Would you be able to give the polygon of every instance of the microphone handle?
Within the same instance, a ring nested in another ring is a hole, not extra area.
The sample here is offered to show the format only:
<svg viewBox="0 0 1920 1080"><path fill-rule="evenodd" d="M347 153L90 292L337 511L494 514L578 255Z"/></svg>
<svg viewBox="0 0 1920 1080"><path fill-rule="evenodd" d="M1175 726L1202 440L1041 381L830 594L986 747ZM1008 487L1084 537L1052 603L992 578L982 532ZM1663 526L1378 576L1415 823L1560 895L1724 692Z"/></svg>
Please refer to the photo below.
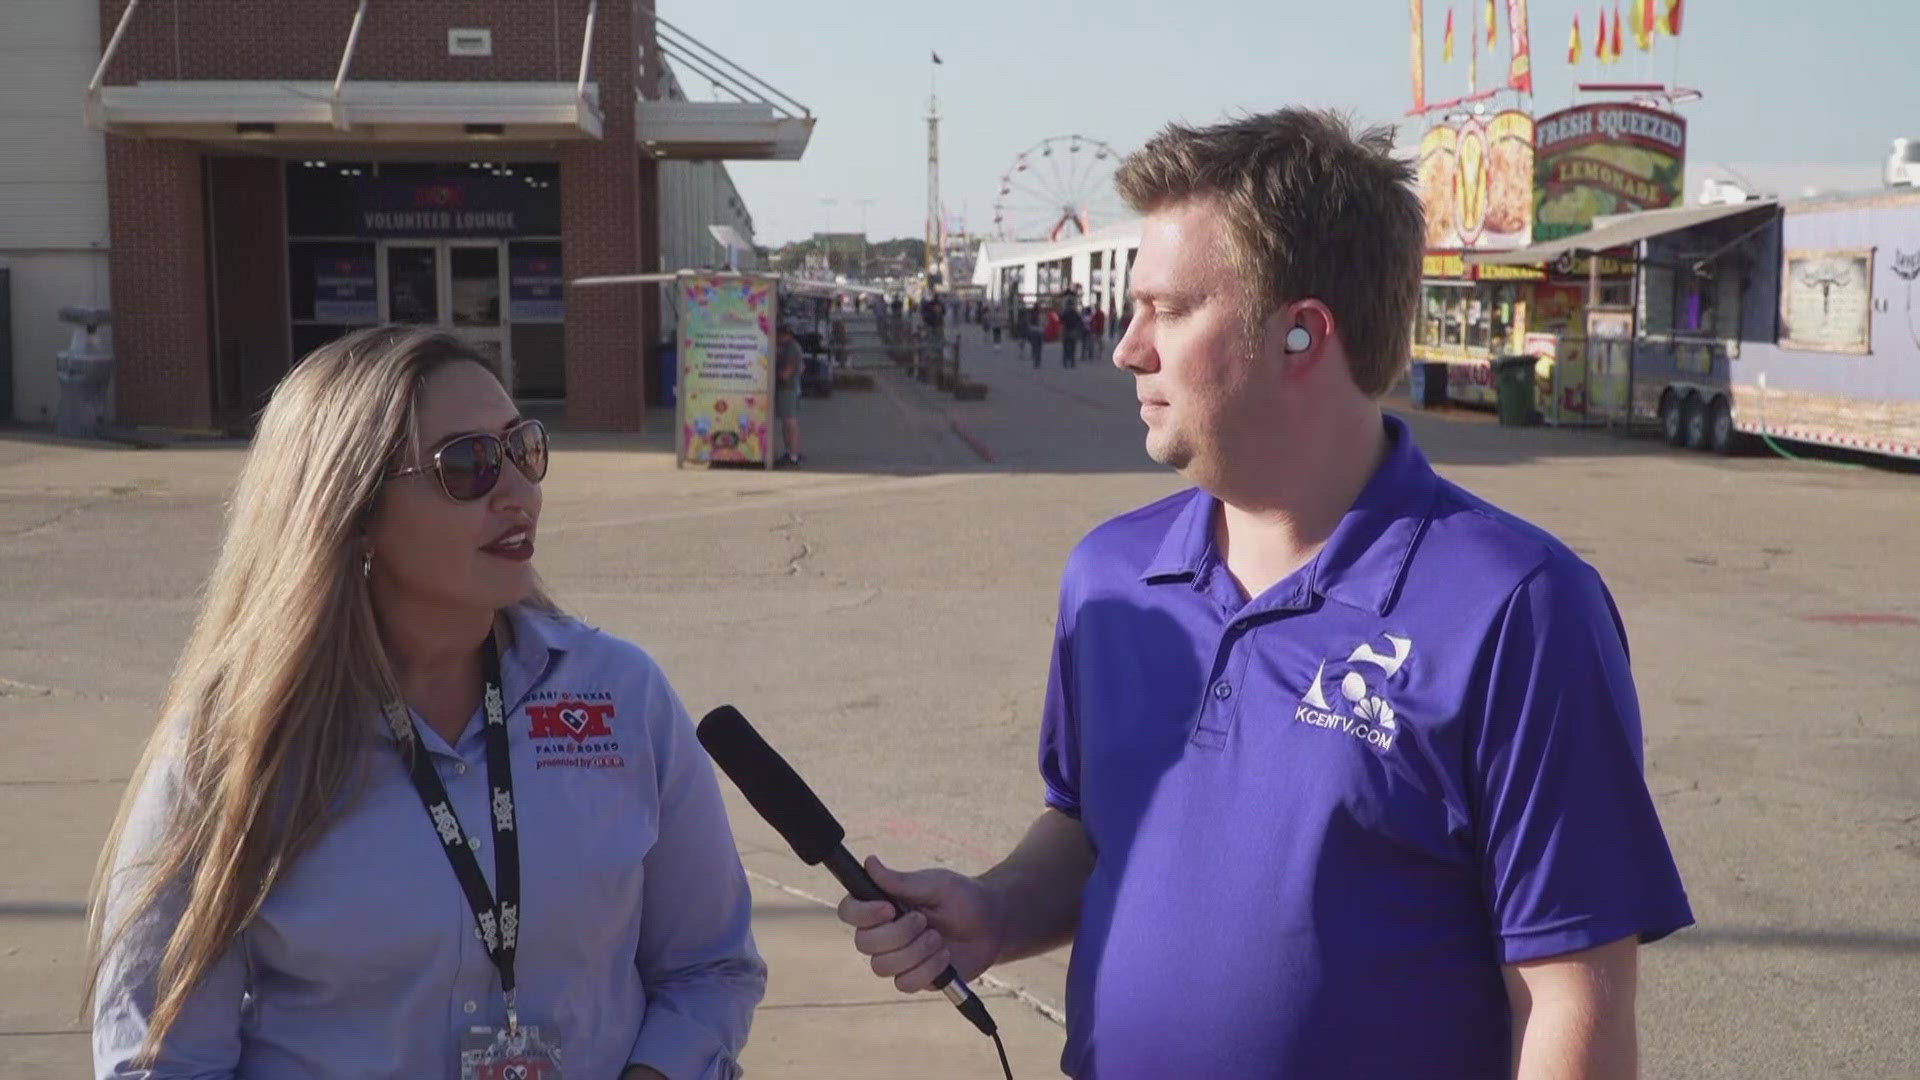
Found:
<svg viewBox="0 0 1920 1080"><path fill-rule="evenodd" d="M836 845L821 862L852 896L862 901L884 901L892 905L897 916L906 914L909 908L877 886L861 864L843 845ZM934 980L933 987L940 990L977 1029L990 1036L995 1034L996 1026L980 1000L960 978L950 963Z"/></svg>

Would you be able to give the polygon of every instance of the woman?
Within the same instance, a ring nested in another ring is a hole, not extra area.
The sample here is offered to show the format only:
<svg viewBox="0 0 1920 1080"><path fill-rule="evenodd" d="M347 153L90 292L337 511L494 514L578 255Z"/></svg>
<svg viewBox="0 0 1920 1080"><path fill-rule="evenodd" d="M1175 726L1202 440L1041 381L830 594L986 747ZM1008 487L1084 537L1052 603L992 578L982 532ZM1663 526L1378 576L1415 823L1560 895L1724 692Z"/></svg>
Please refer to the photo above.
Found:
<svg viewBox="0 0 1920 1080"><path fill-rule="evenodd" d="M531 569L548 451L541 424L521 417L484 358L440 332L390 327L360 332L313 352L275 390L238 483L226 539L162 715L103 854L93 898L95 1064L98 1075L423 1078L518 1075L621 1080L731 1077L766 977L749 930L750 898L713 773L681 704L656 664L641 649L560 615Z"/></svg>

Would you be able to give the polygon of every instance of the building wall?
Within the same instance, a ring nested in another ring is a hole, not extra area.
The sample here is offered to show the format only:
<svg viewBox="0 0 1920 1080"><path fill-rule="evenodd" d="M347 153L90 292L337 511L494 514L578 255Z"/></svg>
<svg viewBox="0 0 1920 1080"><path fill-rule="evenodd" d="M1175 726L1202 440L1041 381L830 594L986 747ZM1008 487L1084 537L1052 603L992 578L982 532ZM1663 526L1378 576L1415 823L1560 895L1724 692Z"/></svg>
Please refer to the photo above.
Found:
<svg viewBox="0 0 1920 1080"><path fill-rule="evenodd" d="M752 221L723 161L664 161L659 163L661 197L658 209L661 231L659 270L669 272L685 269L712 269L726 266L726 250L712 237L708 225L729 225L750 245L754 238ZM661 336L670 337L678 327L673 306L665 305L661 313ZM743 271L756 268L756 254L750 247L737 253L737 267Z"/></svg>
<svg viewBox="0 0 1920 1080"><path fill-rule="evenodd" d="M115 293L124 300L114 314L116 416L126 424L204 429L213 424L202 157L197 146L172 140L137 140L114 137L107 144L110 227L114 238L110 264Z"/></svg>
<svg viewBox="0 0 1920 1080"><path fill-rule="evenodd" d="M602 4L590 77L600 81L606 139L565 144L561 151L562 243L566 277L626 274L649 267L659 229L646 221L654 206L657 165L642 156L630 134L634 129L634 58L651 49L651 24L634 18L630 5ZM646 369L657 327L657 302L650 287L618 286L567 290L565 337L568 424L589 429L631 429L639 427L645 410Z"/></svg>
<svg viewBox="0 0 1920 1080"><path fill-rule="evenodd" d="M1131 222L1100 229L1089 235L1049 243L985 244L972 276L974 283L985 285L990 300L1001 301L1000 270L1014 266L1020 269L1023 294L1029 301L1038 282L1040 265L1065 258L1069 261L1069 281L1079 287L1083 298L1088 295L1091 283L1091 258L1094 252L1101 252L1103 269L1117 265L1121 268L1117 283L1110 272L1103 279L1103 294L1116 285L1123 290L1130 286L1130 254L1139 247L1139 223Z"/></svg>
<svg viewBox="0 0 1920 1080"><path fill-rule="evenodd" d="M361 81L572 81L576 78L587 4L568 0L376 0L369 5L349 77ZM108 70L109 84L126 84L140 79L333 80L349 35L356 5L349 0L145 0L136 12L122 46ZM492 31L492 57L449 57L446 32L453 28L486 28ZM595 38L619 22L630 27L632 4L602 3ZM100 0L102 43L113 31L129 0ZM596 71L594 77L605 85L612 72Z"/></svg>
<svg viewBox="0 0 1920 1080"><path fill-rule="evenodd" d="M267 396L290 367L284 163L274 158L213 157L206 162L207 204L213 240L214 334L212 342L216 405L223 411L238 410L251 416L264 406Z"/></svg>
<svg viewBox="0 0 1920 1080"><path fill-rule="evenodd" d="M107 263L108 221L103 138L82 124L83 92L98 60L98 10L92 4L55 0L5 0L0 18L0 166L0 264L10 268L13 415L0 420L51 421L59 398L54 357L67 345L73 328L57 320L58 308L71 305L105 305L109 300Z"/></svg>

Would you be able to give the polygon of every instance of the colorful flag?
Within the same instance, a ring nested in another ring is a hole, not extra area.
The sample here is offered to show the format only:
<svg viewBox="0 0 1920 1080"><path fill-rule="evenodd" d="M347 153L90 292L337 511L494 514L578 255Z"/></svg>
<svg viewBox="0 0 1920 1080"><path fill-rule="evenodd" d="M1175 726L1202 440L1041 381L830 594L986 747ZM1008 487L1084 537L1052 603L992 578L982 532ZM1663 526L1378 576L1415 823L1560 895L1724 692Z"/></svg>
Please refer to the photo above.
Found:
<svg viewBox="0 0 1920 1080"><path fill-rule="evenodd" d="M1655 31L1655 0L1633 0L1639 8L1637 20L1636 42L1640 51L1648 51L1652 50Z"/></svg>
<svg viewBox="0 0 1920 1080"><path fill-rule="evenodd" d="M1568 63L1570 67L1578 66L1582 52L1581 47L1580 24L1579 18L1576 13L1573 18L1568 47Z"/></svg>
<svg viewBox="0 0 1920 1080"><path fill-rule="evenodd" d="M1595 53L1596 62L1603 64L1607 62L1608 56L1608 31L1605 11L1603 7L1599 14Z"/></svg>
<svg viewBox="0 0 1920 1080"><path fill-rule="evenodd" d="M1668 0L1666 21L1668 33L1673 36L1677 36L1681 33L1683 0Z"/></svg>
<svg viewBox="0 0 1920 1080"><path fill-rule="evenodd" d="M1452 62L1454 51L1454 9L1449 8L1445 25L1443 43L1443 61Z"/></svg>
<svg viewBox="0 0 1920 1080"><path fill-rule="evenodd" d="M1424 0L1410 0L1411 30L1411 46L1414 112L1422 112L1426 109L1424 78L1424 39L1423 14Z"/></svg>
<svg viewBox="0 0 1920 1080"><path fill-rule="evenodd" d="M1510 50L1508 87L1523 93L1532 94L1529 21L1527 13L1527 0L1507 0L1507 15L1510 38Z"/></svg>
<svg viewBox="0 0 1920 1080"><path fill-rule="evenodd" d="M1485 42L1487 51L1491 53L1495 51L1497 40L1497 18L1494 0L1485 0L1486 37Z"/></svg>
<svg viewBox="0 0 1920 1080"><path fill-rule="evenodd" d="M1623 55L1623 21L1618 1L1616 1L1610 46L1611 58L1616 61Z"/></svg>

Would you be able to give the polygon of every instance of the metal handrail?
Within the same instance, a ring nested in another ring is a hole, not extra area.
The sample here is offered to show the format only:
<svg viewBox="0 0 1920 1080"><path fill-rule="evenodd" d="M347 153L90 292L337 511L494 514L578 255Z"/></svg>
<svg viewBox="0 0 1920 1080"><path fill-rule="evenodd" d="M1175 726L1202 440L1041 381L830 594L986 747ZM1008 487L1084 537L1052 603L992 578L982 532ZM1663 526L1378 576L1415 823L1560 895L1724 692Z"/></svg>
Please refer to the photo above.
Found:
<svg viewBox="0 0 1920 1080"><path fill-rule="evenodd" d="M343 96L343 90L357 46L370 0L359 0L346 45L340 61L329 104L332 124L336 129L344 131L350 127L346 117Z"/></svg>
<svg viewBox="0 0 1920 1080"><path fill-rule="evenodd" d="M761 96L753 93L750 88L741 87L724 73L713 70L696 57L681 54L678 50L663 46L660 51L663 57L711 80L717 90L722 90L737 100L743 102L758 101L766 103Z"/></svg>
<svg viewBox="0 0 1920 1080"><path fill-rule="evenodd" d="M717 63L733 70L800 111L802 115L811 116L810 109L745 68L668 21L655 14L656 27L664 27L672 33L709 54Z"/></svg>
<svg viewBox="0 0 1920 1080"><path fill-rule="evenodd" d="M106 71L118 48L141 1L130 0L89 83L83 110L86 121L90 127L97 128L101 126L99 120L99 101Z"/></svg>

